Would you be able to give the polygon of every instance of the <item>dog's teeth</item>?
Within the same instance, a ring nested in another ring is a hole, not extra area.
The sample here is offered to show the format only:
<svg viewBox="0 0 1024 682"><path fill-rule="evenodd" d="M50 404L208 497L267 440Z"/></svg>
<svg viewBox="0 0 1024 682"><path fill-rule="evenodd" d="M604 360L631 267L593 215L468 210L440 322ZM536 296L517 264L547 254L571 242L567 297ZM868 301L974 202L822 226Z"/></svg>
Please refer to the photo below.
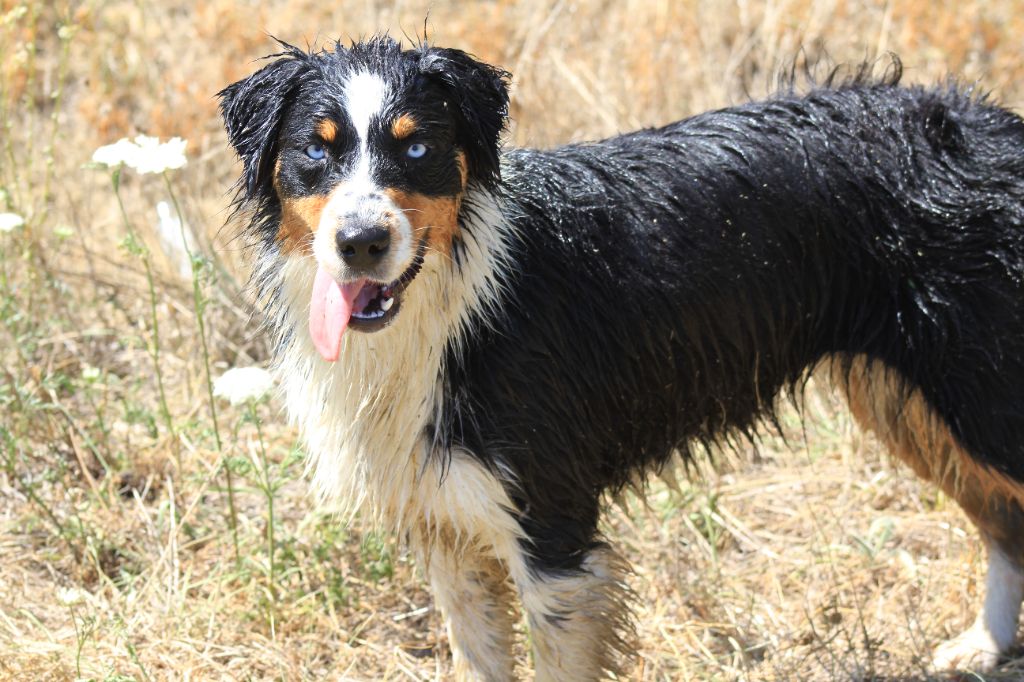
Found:
<svg viewBox="0 0 1024 682"><path fill-rule="evenodd" d="M390 297L385 299L380 302L380 306L381 310L385 312L389 310L394 303L394 297Z"/></svg>
<svg viewBox="0 0 1024 682"><path fill-rule="evenodd" d="M380 318L384 316L384 311L373 311L371 312L357 312L352 314L354 318L367 320L376 319Z"/></svg>

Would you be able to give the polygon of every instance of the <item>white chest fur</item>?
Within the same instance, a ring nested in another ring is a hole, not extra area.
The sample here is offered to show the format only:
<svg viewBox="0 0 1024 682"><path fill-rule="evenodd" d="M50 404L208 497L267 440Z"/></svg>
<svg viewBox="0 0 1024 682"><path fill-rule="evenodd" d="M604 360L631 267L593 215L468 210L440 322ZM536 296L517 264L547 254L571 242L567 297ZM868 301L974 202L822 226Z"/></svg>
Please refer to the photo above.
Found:
<svg viewBox="0 0 1024 682"><path fill-rule="evenodd" d="M336 364L324 361L312 345L306 327L315 262L307 256L291 255L278 273L283 300L282 333L288 340L275 363L290 418L299 428L308 448L315 487L321 496L339 504L349 514L361 509L392 530L408 530L412 524L461 515L444 490L454 485L448 479L478 476L467 469L472 459L464 453L433 453L426 435L441 413L443 365L447 348L458 348L469 319L490 319L500 302L500 292L508 264L510 230L497 200L487 193L470 191L462 204L467 229L462 232L464 251L457 267L448 254L427 252L420 273L405 292L400 313L392 326L373 334L348 331L343 338L340 356ZM482 479L476 483L488 489L488 498L499 492ZM448 455L454 466L445 480L443 469Z"/></svg>

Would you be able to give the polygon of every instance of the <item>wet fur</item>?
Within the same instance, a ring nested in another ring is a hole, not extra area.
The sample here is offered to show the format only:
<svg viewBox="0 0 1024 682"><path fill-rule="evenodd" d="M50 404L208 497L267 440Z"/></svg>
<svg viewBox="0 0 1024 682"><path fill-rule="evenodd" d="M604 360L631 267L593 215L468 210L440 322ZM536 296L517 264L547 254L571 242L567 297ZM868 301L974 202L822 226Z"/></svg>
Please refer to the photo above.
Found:
<svg viewBox="0 0 1024 682"><path fill-rule="evenodd" d="M406 536L419 553L449 620L458 671L464 679L497 679L494 657L510 636L508 580L516 586L533 631L539 679L587 679L618 669L631 648L624 566L596 530L603 497L681 453L750 436L759 420L772 419L776 396L786 387L798 389L810 370L827 362L858 417L918 473L954 496L1014 570L1021 568L1024 511L1024 122L1016 115L956 86L901 88L898 67L884 78L835 79L802 94L786 88L771 98L604 140L547 150L499 150L498 136L505 123L507 74L456 51L423 46L404 52L390 39L377 39L312 55L295 50L221 94L228 133L245 166L239 199L257 250L255 280L273 332L290 412L307 437L322 492L369 505L379 519ZM422 120L441 100L454 118L462 190L453 204L459 215L436 240L394 326L372 336L348 333L337 366L326 366L312 350L303 324L311 270L281 244L282 208L272 180L277 131L295 103L297 83L316 92L352 64L378 70L402 85L413 119ZM467 614L460 593L485 609Z"/></svg>

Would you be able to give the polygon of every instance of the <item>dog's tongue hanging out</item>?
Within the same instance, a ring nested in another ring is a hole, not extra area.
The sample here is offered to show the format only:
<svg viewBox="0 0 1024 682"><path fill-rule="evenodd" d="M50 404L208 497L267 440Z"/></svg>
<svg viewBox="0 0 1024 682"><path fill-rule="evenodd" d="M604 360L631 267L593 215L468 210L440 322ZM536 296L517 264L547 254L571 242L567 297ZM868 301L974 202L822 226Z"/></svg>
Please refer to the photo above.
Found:
<svg viewBox="0 0 1024 682"><path fill-rule="evenodd" d="M322 268L318 268L313 286L310 306L309 329L315 347L325 360L333 363L338 358L342 336L350 321L354 301L366 282L362 279L341 285Z"/></svg>

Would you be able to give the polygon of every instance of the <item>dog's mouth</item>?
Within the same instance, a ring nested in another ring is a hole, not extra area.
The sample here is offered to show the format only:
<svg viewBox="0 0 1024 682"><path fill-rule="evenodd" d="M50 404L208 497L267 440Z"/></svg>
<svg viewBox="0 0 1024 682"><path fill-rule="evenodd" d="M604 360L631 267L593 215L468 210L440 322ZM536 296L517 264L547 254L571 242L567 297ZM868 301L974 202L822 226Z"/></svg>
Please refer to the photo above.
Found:
<svg viewBox="0 0 1024 682"><path fill-rule="evenodd" d="M309 329L314 345L323 358L330 362L336 361L339 355L342 336L348 328L365 333L376 332L388 326L395 318L399 311L403 292L416 276L423 264L423 253L418 253L408 268L395 280L389 283L382 283L362 278L339 284L323 267L318 268L314 281L310 306Z"/></svg>

